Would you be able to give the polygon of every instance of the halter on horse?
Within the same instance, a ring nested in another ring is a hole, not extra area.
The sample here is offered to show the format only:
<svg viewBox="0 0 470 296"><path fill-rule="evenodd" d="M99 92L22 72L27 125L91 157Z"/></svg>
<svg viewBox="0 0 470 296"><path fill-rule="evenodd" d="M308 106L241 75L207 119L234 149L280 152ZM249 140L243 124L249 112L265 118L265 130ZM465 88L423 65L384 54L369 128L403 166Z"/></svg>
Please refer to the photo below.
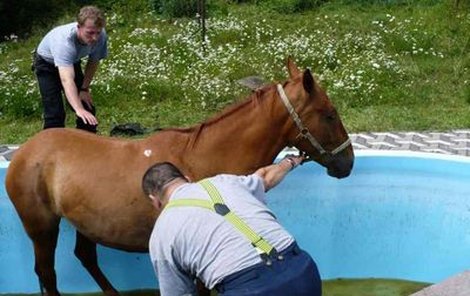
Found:
<svg viewBox="0 0 470 296"><path fill-rule="evenodd" d="M282 101L286 107L292 119L295 123L299 129L299 133L297 137L299 139L307 139L311 144L315 148L316 148L321 155L325 155L328 157L333 157L337 154L342 151L352 143L349 138L340 145L331 151L326 151L310 132L307 127L305 127L300 118L294 109L287 96L281 84L277 84L277 89L280 97ZM300 153L306 157L305 161L311 160L306 152L300 150Z"/></svg>

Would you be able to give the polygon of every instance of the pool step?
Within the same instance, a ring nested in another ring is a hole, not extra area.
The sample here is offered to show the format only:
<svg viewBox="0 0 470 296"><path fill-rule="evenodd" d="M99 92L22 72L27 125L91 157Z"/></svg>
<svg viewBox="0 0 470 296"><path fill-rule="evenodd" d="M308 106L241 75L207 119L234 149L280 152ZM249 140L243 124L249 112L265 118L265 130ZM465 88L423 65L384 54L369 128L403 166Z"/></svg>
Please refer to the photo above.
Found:
<svg viewBox="0 0 470 296"><path fill-rule="evenodd" d="M463 272L449 278L439 283L430 286L409 296L470 296L470 270L468 270Z"/></svg>

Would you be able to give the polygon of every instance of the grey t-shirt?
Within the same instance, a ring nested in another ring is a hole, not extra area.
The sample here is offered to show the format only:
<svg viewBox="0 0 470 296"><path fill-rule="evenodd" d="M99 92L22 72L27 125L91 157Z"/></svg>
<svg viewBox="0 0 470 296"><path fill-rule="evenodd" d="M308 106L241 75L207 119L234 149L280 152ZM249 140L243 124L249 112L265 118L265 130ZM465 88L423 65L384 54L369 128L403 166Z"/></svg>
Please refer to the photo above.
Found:
<svg viewBox="0 0 470 296"><path fill-rule="evenodd" d="M259 254L246 237L220 215L205 208L184 206L186 207L174 207L163 211L157 221L151 236L149 246L151 259L158 277L161 295L196 295L194 281L196 277L202 280L208 288L212 289L215 285L231 274L261 262ZM273 214L266 206L263 181L257 174L247 176L219 175L209 179L219 191L227 206L252 228L259 235L265 239L280 252L294 241L292 237L278 222ZM200 199L211 200L202 186L196 183L188 183L178 187L172 194L169 200L186 199Z"/></svg>
<svg viewBox="0 0 470 296"><path fill-rule="evenodd" d="M51 30L41 41L37 49L37 53L48 62L53 64L56 66L70 66L77 62L83 57L88 56L90 60L97 61L106 58L108 53L107 48L107 35L104 28L103 28L98 40L94 45L88 45L80 43L77 36L77 27L78 23L74 22L66 25L59 26Z"/></svg>

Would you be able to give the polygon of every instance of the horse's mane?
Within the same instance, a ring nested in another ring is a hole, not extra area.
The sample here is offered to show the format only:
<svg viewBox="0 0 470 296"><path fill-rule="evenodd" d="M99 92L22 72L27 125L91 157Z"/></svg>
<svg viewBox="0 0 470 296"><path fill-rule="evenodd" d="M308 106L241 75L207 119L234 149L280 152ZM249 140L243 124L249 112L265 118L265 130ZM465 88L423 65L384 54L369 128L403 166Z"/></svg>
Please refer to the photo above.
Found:
<svg viewBox="0 0 470 296"><path fill-rule="evenodd" d="M261 100L265 97L264 94L270 90L275 84L268 84L256 90L249 94L247 98L242 100L238 102L233 103L227 106L220 112L212 117L210 117L201 123L189 127L183 128L165 128L164 130L168 131L170 130L190 133L195 131L197 128L199 134L201 130L205 127L212 125L235 113L249 105L252 104L258 105Z"/></svg>
<svg viewBox="0 0 470 296"><path fill-rule="evenodd" d="M203 122L187 128L177 129L178 128L168 129L164 130L170 130L177 131L189 134L193 134L190 138L188 144L187 142L188 147L193 148L196 144L202 131L206 128L220 121L244 108L248 106L258 106L263 98L268 97L264 95L276 84L268 84L254 91L245 99L239 102L234 103L228 106L222 111L218 114L213 117L207 119Z"/></svg>
<svg viewBox="0 0 470 296"><path fill-rule="evenodd" d="M239 102L234 103L224 108L219 114L204 121L201 125L208 126L206 125L211 125L227 117L241 109L242 109L251 104L258 105L265 96L264 95L268 90L272 88L273 84L269 84L252 92L247 98Z"/></svg>

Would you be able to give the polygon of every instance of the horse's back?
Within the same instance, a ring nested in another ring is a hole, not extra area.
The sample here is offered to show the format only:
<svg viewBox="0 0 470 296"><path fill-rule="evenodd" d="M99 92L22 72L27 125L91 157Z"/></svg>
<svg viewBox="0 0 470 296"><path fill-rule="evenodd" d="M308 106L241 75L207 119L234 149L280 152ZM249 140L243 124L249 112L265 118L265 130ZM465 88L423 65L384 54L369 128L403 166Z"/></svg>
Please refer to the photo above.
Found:
<svg viewBox="0 0 470 296"><path fill-rule="evenodd" d="M67 162L75 158L77 162L80 162L79 158L88 154L87 150L93 150L97 153L100 149L96 143L113 141L87 132L77 130L61 128L43 130L21 145L14 155L8 167L5 183L6 189L9 196L13 203L23 203L24 201L18 201L26 196L39 196L43 201L46 195L53 189L49 187L50 180L48 178L62 174L67 174L67 170L61 172L58 170L67 166Z"/></svg>
<svg viewBox="0 0 470 296"><path fill-rule="evenodd" d="M29 162L43 160L50 158L55 158L58 153L72 153L76 151L80 151L84 152L89 149L99 149L98 146L117 141L119 141L112 138L101 137L91 133L75 129L58 128L44 130L36 134L22 145L19 148L15 153L12 159L11 163L27 160Z"/></svg>

